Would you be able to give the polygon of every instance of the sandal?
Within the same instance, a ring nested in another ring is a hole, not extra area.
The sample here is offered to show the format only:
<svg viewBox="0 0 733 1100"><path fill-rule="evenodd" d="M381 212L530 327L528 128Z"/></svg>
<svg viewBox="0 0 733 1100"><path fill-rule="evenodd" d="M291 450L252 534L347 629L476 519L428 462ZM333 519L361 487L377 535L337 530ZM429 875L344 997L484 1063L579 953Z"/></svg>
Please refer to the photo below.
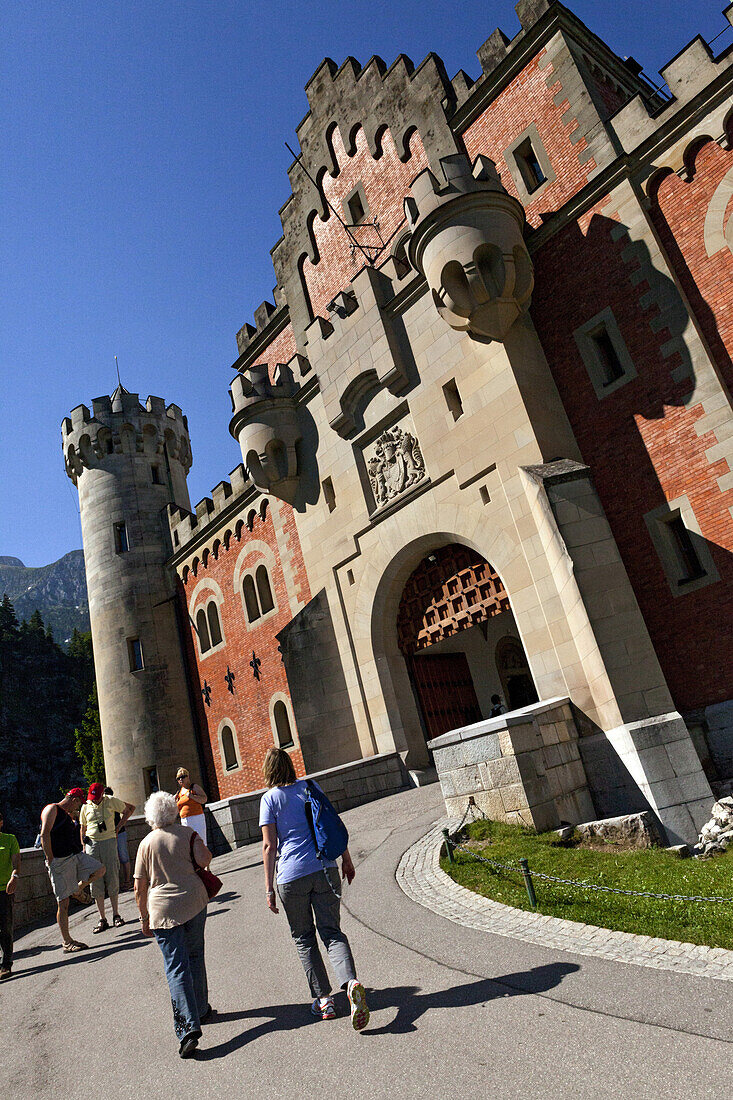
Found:
<svg viewBox="0 0 733 1100"><path fill-rule="evenodd" d="M63 945L63 953L75 953L87 948L87 945L78 941L72 940Z"/></svg>
<svg viewBox="0 0 733 1100"><path fill-rule="evenodd" d="M125 922L122 917L118 914L116 914L113 919L113 927L120 927L124 926Z"/></svg>
<svg viewBox="0 0 733 1100"><path fill-rule="evenodd" d="M109 924L105 917L102 917L99 922L92 930L92 934L98 934L103 932L109 929Z"/></svg>

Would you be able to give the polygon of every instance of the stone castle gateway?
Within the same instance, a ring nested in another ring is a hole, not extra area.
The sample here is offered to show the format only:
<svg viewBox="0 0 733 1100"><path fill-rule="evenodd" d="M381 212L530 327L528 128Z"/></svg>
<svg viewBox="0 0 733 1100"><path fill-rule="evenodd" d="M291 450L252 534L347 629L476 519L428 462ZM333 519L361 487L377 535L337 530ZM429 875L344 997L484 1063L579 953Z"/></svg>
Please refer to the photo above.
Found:
<svg viewBox="0 0 733 1100"><path fill-rule="evenodd" d="M548 828L560 821L651 807L672 838L689 840L709 813L712 780L733 775L733 365L733 54L696 39L665 66L663 90L648 82L633 59L621 60L560 2L519 0L520 31L511 39L496 29L478 50L481 74L448 76L439 58L322 62L306 87L310 110L297 129L301 151L289 171L292 194L281 210L283 235L271 251L278 285L238 334L230 427L244 461L191 511L185 484L192 455L185 418L176 406L122 390L75 409L62 425L66 465L79 493L108 780L138 804L184 760L221 800L261 788L261 758L273 742L289 748L300 775L396 752L413 773L438 763L448 806L457 808L471 792L491 814ZM491 719L491 697L498 693L508 712Z"/></svg>

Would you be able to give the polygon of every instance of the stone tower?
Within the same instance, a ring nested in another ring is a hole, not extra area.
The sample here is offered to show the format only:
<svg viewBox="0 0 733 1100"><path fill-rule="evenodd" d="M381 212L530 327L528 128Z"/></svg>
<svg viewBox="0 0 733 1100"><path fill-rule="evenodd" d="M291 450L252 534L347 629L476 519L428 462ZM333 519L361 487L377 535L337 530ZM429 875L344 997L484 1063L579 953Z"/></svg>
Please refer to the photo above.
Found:
<svg viewBox="0 0 733 1100"><path fill-rule="evenodd" d="M165 564L171 552L166 505L190 509L186 478L192 459L186 419L179 408L151 395L143 407L138 396L119 386L112 395L94 399L91 411L81 404L61 424L66 471L78 489L106 775L115 793L140 807L155 785L173 791L176 768L183 763L196 779L202 779L176 608L175 577Z"/></svg>

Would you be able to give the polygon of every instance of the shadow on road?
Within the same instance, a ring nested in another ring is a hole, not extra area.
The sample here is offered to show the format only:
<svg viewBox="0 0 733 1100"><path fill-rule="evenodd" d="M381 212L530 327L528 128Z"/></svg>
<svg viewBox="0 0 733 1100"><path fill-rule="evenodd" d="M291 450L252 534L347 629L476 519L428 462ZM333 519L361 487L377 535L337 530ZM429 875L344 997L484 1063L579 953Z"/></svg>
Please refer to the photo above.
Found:
<svg viewBox="0 0 733 1100"><path fill-rule="evenodd" d="M41 951L54 950L61 956L57 961L35 966L25 967L21 970L15 971L2 983L4 987L15 981L30 977L38 974L47 973L62 967L76 966L85 963L92 963L119 952L146 946L154 941L142 937L140 931L133 930L115 938L114 942L104 945L95 943L86 950L67 955L62 954L61 943L56 947L49 945L17 952L15 958L31 957Z"/></svg>
<svg viewBox="0 0 733 1100"><path fill-rule="evenodd" d="M372 1014L397 1007L397 1013L391 1021L381 1027L365 1029L363 1035L403 1034L416 1031L416 1021L428 1011L435 1009L452 1009L484 1004L500 997L542 993L558 986L566 976L581 969L576 963L553 963L491 979L482 979L431 993L423 993L418 986L401 986L369 991L368 1000ZM236 1012L217 1012L216 1023L262 1018L260 1022L228 1040L197 1052L197 1060L203 1061L221 1058L233 1053L268 1033L293 1030L316 1023L306 1003L283 1004ZM338 994L340 1014L348 1014L344 994ZM211 1034L207 1028L206 1037Z"/></svg>

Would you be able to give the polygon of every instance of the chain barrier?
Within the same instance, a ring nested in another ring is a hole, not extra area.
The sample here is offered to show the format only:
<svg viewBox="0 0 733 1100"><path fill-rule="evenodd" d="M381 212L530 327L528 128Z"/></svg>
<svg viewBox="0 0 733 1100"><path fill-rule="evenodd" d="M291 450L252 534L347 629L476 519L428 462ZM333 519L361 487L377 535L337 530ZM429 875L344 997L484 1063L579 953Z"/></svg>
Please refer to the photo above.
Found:
<svg viewBox="0 0 733 1100"><path fill-rule="evenodd" d="M685 895L633 890L606 886L581 880L572 880L529 869L526 858L515 864L508 864L486 857L459 843L454 839L461 831L470 811L475 821L477 811L484 820L490 820L476 804L471 796L462 819L451 835L447 829L443 830L444 839L451 858L453 853L458 852L468 855L478 862L487 864L498 869L523 875L528 892L530 895L531 881L535 878L576 888L626 896L692 902L704 902L733 904L733 897ZM530 899L532 903L534 894L532 890Z"/></svg>

